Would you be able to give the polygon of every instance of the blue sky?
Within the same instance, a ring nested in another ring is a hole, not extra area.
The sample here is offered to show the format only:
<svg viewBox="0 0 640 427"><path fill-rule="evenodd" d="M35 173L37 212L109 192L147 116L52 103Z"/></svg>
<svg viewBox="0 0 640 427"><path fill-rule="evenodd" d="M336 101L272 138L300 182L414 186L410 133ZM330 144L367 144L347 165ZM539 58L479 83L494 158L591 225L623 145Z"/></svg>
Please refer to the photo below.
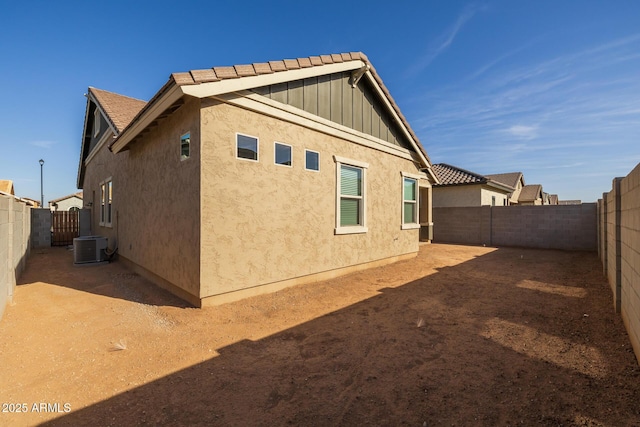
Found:
<svg viewBox="0 0 640 427"><path fill-rule="evenodd" d="M363 51L368 56L435 163L448 163L483 174L523 171L527 183L542 183L544 190L565 199L594 201L611 188L612 177L625 175L640 162L640 2L627 0L595 1L584 0L548 1L333 1L207 2L173 1L30 1L3 3L0 19L0 179L13 179L17 195L40 200L40 158L44 159L44 201L75 192L87 86L91 86L147 100L166 82L171 72L340 52Z"/></svg>

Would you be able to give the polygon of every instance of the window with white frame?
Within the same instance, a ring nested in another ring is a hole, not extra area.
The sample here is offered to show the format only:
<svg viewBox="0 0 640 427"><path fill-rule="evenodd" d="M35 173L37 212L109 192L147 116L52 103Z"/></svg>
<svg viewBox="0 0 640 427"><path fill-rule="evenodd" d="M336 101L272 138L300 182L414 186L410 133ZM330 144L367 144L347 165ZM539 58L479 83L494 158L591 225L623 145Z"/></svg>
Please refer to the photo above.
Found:
<svg viewBox="0 0 640 427"><path fill-rule="evenodd" d="M419 192L418 177L402 173L402 229L410 229L419 228L419 221L418 196Z"/></svg>
<svg viewBox="0 0 640 427"><path fill-rule="evenodd" d="M111 177L101 183L100 186L101 197L100 198L100 225L110 227L112 224L112 211L113 189Z"/></svg>
<svg viewBox="0 0 640 427"><path fill-rule="evenodd" d="M305 150L305 168L306 170L315 171L319 171L319 153L311 150Z"/></svg>
<svg viewBox="0 0 640 427"><path fill-rule="evenodd" d="M357 161L334 156L336 163L337 190L336 193L336 226L335 233L340 234L363 233L367 232L366 223L366 171L368 167L367 163Z"/></svg>
<svg viewBox="0 0 640 427"><path fill-rule="evenodd" d="M189 158L190 156L190 133L185 133L187 134L182 135L180 139L180 158L181 160L185 160Z"/></svg>
<svg viewBox="0 0 640 427"><path fill-rule="evenodd" d="M276 165L288 166L291 167L292 165L292 146L282 143L274 142L274 160Z"/></svg>
<svg viewBox="0 0 640 427"><path fill-rule="evenodd" d="M237 158L255 161L258 161L258 153L259 149L258 138L237 133L236 136L236 152Z"/></svg>

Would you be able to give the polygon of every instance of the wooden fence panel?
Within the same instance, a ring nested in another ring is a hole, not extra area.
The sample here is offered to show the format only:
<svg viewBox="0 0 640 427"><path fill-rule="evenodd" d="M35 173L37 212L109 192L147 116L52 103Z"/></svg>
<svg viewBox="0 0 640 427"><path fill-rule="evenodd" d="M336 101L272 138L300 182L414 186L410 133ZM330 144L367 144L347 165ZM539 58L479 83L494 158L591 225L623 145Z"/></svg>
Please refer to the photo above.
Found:
<svg viewBox="0 0 640 427"><path fill-rule="evenodd" d="M64 246L73 244L73 239L79 236L79 210L74 210L72 211L56 211L52 212L52 246Z"/></svg>

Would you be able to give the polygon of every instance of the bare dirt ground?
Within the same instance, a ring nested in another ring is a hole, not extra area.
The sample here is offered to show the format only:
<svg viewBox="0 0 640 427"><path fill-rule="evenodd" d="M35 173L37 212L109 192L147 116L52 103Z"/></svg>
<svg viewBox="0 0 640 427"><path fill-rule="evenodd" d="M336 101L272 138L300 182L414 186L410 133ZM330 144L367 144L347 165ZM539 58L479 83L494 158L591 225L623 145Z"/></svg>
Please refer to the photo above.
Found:
<svg viewBox="0 0 640 427"><path fill-rule="evenodd" d="M0 329L0 425L172 425L303 426L352 425L474 426L481 425L616 426L640 425L640 370L619 316L613 310L611 295L595 253L432 245L424 245L416 259L208 309L193 309L125 269L120 263L74 269L71 253L64 248L34 251L16 290L15 305L7 307Z"/></svg>

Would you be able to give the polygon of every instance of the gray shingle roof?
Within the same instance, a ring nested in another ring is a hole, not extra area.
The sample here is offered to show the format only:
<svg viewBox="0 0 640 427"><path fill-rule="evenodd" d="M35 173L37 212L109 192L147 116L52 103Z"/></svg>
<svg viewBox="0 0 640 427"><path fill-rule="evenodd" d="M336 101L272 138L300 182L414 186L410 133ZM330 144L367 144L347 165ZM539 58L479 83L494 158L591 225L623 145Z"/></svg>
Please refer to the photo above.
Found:
<svg viewBox="0 0 640 427"><path fill-rule="evenodd" d="M539 184L533 184L531 185L527 185L523 187L519 196L518 199L519 202L529 202L534 201L542 196L542 186Z"/></svg>
<svg viewBox="0 0 640 427"><path fill-rule="evenodd" d="M522 172L513 172L509 173L492 174L486 175L486 178L506 185L510 187L516 188L518 182L523 176Z"/></svg>

